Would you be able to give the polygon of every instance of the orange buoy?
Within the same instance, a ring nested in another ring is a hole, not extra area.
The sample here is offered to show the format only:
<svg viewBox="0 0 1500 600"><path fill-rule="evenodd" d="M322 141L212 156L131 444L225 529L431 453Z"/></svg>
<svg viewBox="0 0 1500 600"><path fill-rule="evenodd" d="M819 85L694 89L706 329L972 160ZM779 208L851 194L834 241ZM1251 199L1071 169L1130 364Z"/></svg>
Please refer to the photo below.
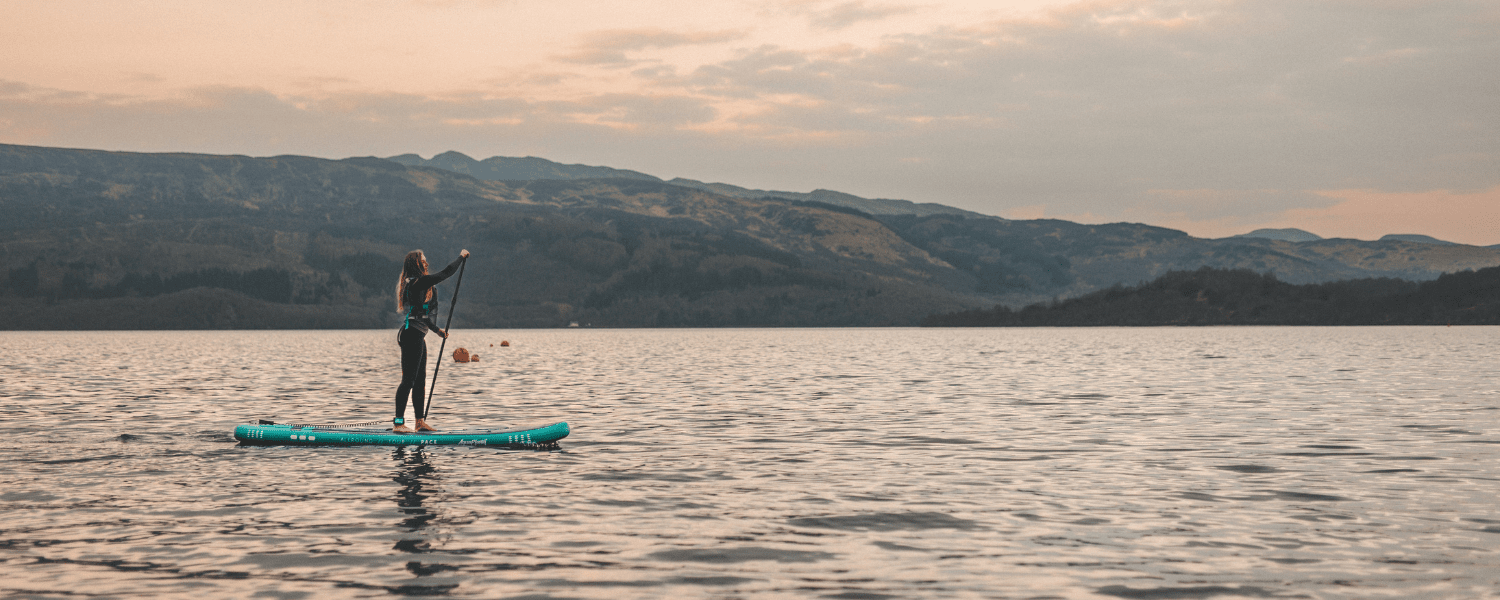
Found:
<svg viewBox="0 0 1500 600"><path fill-rule="evenodd" d="M503 347L509 347L510 343L503 339L500 345Z"/></svg>
<svg viewBox="0 0 1500 600"><path fill-rule="evenodd" d="M454 350L453 355L454 362L465 363L470 362L470 355L467 349L461 347Z"/></svg>

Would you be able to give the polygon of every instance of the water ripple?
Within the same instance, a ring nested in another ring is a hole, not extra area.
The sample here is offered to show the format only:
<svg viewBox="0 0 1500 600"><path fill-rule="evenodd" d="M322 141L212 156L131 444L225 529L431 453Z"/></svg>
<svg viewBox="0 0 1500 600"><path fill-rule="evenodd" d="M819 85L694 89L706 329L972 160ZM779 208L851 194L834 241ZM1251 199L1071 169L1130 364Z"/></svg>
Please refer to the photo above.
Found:
<svg viewBox="0 0 1500 600"><path fill-rule="evenodd" d="M1500 587L1500 512L1493 500L1500 469L1500 380L1492 366L1500 344L1498 328L1166 328L1158 329L457 331L449 344L483 349L486 362L443 366L432 419L439 426L496 426L567 419L574 431L557 449L238 447L228 435L234 424L261 417L335 423L386 420L400 367L389 331L0 333L0 408L6 415L0 491L0 595L43 598L360 597L408 596L572 598L1251 598L1487 597Z"/></svg>

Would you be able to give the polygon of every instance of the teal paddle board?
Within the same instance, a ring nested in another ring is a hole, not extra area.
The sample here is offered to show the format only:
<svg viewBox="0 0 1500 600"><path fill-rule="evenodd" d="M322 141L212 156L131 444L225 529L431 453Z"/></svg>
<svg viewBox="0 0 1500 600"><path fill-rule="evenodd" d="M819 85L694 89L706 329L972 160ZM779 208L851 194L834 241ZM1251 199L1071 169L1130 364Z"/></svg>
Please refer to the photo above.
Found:
<svg viewBox="0 0 1500 600"><path fill-rule="evenodd" d="M553 444L569 434L569 426L565 421L532 428L448 430L433 432L397 433L387 428L278 424L263 421L253 424L242 424L235 428L234 437L244 445L296 445L319 446L370 445L402 446L407 445L441 445L533 447Z"/></svg>

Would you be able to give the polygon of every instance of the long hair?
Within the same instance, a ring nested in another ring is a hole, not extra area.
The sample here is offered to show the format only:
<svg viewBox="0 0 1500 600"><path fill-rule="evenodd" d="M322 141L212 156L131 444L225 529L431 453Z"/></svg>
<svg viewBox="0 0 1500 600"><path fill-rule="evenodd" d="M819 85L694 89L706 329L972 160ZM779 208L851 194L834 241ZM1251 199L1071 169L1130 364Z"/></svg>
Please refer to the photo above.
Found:
<svg viewBox="0 0 1500 600"><path fill-rule="evenodd" d="M396 286L397 310L404 312L406 308L406 287L409 279L423 276L428 274L428 266L423 253L420 249L409 252L404 258L403 267ZM427 299L431 299L434 293L433 289L428 289Z"/></svg>

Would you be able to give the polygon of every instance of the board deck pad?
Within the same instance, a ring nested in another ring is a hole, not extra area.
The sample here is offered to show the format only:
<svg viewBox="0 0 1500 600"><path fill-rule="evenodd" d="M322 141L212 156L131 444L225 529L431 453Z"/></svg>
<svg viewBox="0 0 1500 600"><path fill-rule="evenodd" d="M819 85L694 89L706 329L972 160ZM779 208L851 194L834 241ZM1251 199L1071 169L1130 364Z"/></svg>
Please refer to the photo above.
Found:
<svg viewBox="0 0 1500 600"><path fill-rule="evenodd" d="M570 434L567 422L559 422L530 428L448 430L433 432L397 433L388 428L282 424L261 423L257 424L242 424L235 428L234 437L244 445L298 445L317 446L340 445L377 445L394 446L417 445L446 445L528 447L551 445Z"/></svg>

